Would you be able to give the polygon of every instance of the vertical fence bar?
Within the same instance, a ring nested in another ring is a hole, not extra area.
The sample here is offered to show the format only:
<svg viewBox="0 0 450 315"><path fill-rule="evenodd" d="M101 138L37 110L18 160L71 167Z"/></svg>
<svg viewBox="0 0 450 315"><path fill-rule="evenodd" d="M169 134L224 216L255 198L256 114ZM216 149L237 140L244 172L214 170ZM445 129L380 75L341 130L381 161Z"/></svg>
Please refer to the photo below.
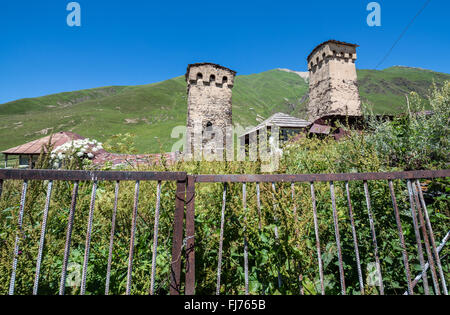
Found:
<svg viewBox="0 0 450 315"><path fill-rule="evenodd" d="M297 210L297 205L295 201L295 185L292 181L291 186L291 197L293 204L293 209L294 221L296 225L295 232L297 236L299 232L297 224L298 217Z"/></svg>
<svg viewBox="0 0 450 315"><path fill-rule="evenodd" d="M246 184L244 181L243 186L243 200L244 220L244 266L245 286L245 294L248 295L249 293L249 285L248 264L248 246L246 234L246 220L247 205L246 196Z"/></svg>
<svg viewBox="0 0 450 315"><path fill-rule="evenodd" d="M49 181L47 190L46 201L43 216L43 222L42 220L40 239L37 259L35 277L33 289L33 295L37 295L38 291L38 285L39 281L41 264L43 251L45 240L46 229L49 209L53 184L53 181Z"/></svg>
<svg viewBox="0 0 450 315"><path fill-rule="evenodd" d="M219 244L218 261L217 276L216 295L220 295L221 277L222 258L223 252L223 247L224 225L225 217L226 201L227 187L227 183L224 183L223 193L222 204L221 216L220 233Z"/></svg>
<svg viewBox="0 0 450 315"><path fill-rule="evenodd" d="M428 283L427 274L425 270L425 264L423 252L422 243L418 226L417 217L415 209L411 184L411 180L407 180L407 186L409 198L412 217L413 225L415 233L416 241L418 248L418 252L419 260L421 267L423 274L424 272L423 281L424 287L424 291L426 295L429 295L429 287Z"/></svg>
<svg viewBox="0 0 450 315"><path fill-rule="evenodd" d="M195 220L195 176L188 176L187 180L186 203L186 240L187 238L186 247L186 264L185 287L185 295L195 295Z"/></svg>
<svg viewBox="0 0 450 315"><path fill-rule="evenodd" d="M420 200L420 201L424 210L425 219L428 229L432 247L438 268L444 295L448 295L447 285L446 282L441 263L440 259L439 254L436 247L435 239L430 219L429 218L428 212L425 201L423 195L420 182L419 180L416 180L416 186L417 184Z"/></svg>
<svg viewBox="0 0 450 315"><path fill-rule="evenodd" d="M299 232L297 224L298 219L297 210L297 205L295 201L295 185L293 181L291 184L291 197L293 205L294 224L296 225L295 232L297 237L299 236ZM298 277L299 285L299 289L300 295L304 295L304 291L302 281L303 283L303 277L301 265L301 262L298 262L299 275Z"/></svg>
<svg viewBox="0 0 450 315"><path fill-rule="evenodd" d="M261 205L260 188L260 184L258 181L256 184L256 194L257 210L258 212L259 226L258 226L260 233L262 229L262 220ZM265 295L265 287L263 283L262 286L262 294Z"/></svg>
<svg viewBox="0 0 450 315"><path fill-rule="evenodd" d="M384 288L380 262L379 258L378 247L376 236L376 234L373 217L371 209L371 204L367 181L363 182L365 192L366 202L368 213L369 221L374 249L375 260L378 278L379 282L380 292L381 295L384 295Z"/></svg>
<svg viewBox="0 0 450 315"><path fill-rule="evenodd" d="M257 207L259 219L259 230L263 229L262 228L262 223L261 208L260 191L260 183L256 183L257 202Z"/></svg>
<svg viewBox="0 0 450 315"><path fill-rule="evenodd" d="M276 215L274 215L275 225L274 229L276 244L279 250L280 246L279 237L278 224L277 226L278 220L278 216ZM276 197L275 199L276 189L275 184L273 181L271 184L272 190L273 210L274 213L276 213L277 205L276 201L275 203ZM282 286L282 279L280 269L280 262L277 263L278 279L278 287L281 288Z"/></svg>
<svg viewBox="0 0 450 315"><path fill-rule="evenodd" d="M361 267L359 251L358 242L355 224L354 219L352 206L349 188L349 182L347 181L346 180L345 184L347 199L348 205L349 215L352 231L354 244L354 248L356 261L360 290L361 294L364 295L364 285Z"/></svg>
<svg viewBox="0 0 450 315"><path fill-rule="evenodd" d="M93 218L94 213L96 196L97 186L97 181L94 181L92 188L90 207L86 237L85 250L84 261L83 265L82 278L80 291L80 295L84 295L85 293L87 272L90 249L91 238Z"/></svg>
<svg viewBox="0 0 450 315"><path fill-rule="evenodd" d="M273 211L275 214L276 212L276 208L277 204L275 201L276 198L275 197L276 190L275 183L273 182L271 183L272 191ZM276 224L274 229L276 242L278 243L279 241L278 225ZM278 222L278 217L275 215L274 214L274 219L276 223Z"/></svg>
<svg viewBox="0 0 450 315"><path fill-rule="evenodd" d="M428 238L427 227L425 224L422 211L420 201L419 203L418 193L414 181L412 184L412 188L416 206L418 211L418 215L420 226L424 240L426 252L428 257L428 259L430 266L434 290L436 295L440 295L439 285L437 276L433 257L430 246Z"/></svg>
<svg viewBox="0 0 450 315"><path fill-rule="evenodd" d="M139 193L140 181L136 181L135 186L135 190L134 203L132 221L130 240L129 256L128 263L127 279L126 290L126 295L130 295L131 293L132 271L133 264L134 246L136 229L136 225L138 212L138 207Z"/></svg>
<svg viewBox="0 0 450 315"><path fill-rule="evenodd" d="M424 270L417 276L415 278L412 282L412 286L414 287L426 273L429 267L429 263L427 262L424 267ZM437 249L438 255L442 249L450 238L450 231L448 231L446 235L445 235ZM408 293L406 292L403 294L405 295Z"/></svg>
<svg viewBox="0 0 450 315"><path fill-rule="evenodd" d="M395 215L398 232L399 237L402 250L402 255L405 268L406 277L407 279L408 292L409 296L414 294L411 279L411 275L409 265L409 261L404 238L400 217L396 200L395 193L392 180L389 180L388 182L392 201Z"/></svg>
<svg viewBox="0 0 450 315"><path fill-rule="evenodd" d="M319 273L321 289L321 294L325 296L324 282L324 278L322 261L320 245L319 230L317 215L316 202L315 192L314 187L314 183L312 182L310 183L313 213L314 225L316 241L316 245L318 261L319 269Z"/></svg>
<svg viewBox="0 0 450 315"><path fill-rule="evenodd" d="M339 266L340 278L341 289L342 295L346 295L345 277L344 272L342 254L340 239L339 227L338 218L336 207L335 192L334 188L334 184L331 180L330 185L330 189L332 204L335 233L338 255Z"/></svg>
<svg viewBox="0 0 450 315"><path fill-rule="evenodd" d="M157 191L156 206L155 211L154 232L153 248L152 255L152 265L151 274L150 291L150 295L154 295L154 285L155 281L156 265L157 252L158 240L159 225L160 209L161 187L161 181L158 181L157 187Z"/></svg>
<svg viewBox="0 0 450 315"><path fill-rule="evenodd" d="M181 276L181 260L183 241L183 229L184 211L185 201L186 185L186 181L177 181L177 186L175 206L174 221L172 255L171 270L171 274L170 295L179 295L181 292L181 282L180 284Z"/></svg>
<svg viewBox="0 0 450 315"><path fill-rule="evenodd" d="M79 186L79 182L75 180L72 194L71 207L69 215L66 235L66 239L64 253L62 270L59 291L59 295L64 295L66 282L67 266L70 253L70 249L72 233L74 217L76 206L76 202Z"/></svg>
<svg viewBox="0 0 450 315"><path fill-rule="evenodd" d="M110 281L111 269L112 259L114 240L115 229L117 210L118 202L118 198L120 181L116 181L115 188L115 194L114 205L111 224L111 230L110 237L109 250L107 268L106 280L105 289L105 295L109 295Z"/></svg>
<svg viewBox="0 0 450 315"><path fill-rule="evenodd" d="M14 291L17 265L19 252L19 243L22 236L22 229L24 210L26 199L26 194L28 186L28 181L24 179L23 183L20 203L18 223L18 228L16 232L14 252L11 277L9 289L9 295L14 295Z"/></svg>

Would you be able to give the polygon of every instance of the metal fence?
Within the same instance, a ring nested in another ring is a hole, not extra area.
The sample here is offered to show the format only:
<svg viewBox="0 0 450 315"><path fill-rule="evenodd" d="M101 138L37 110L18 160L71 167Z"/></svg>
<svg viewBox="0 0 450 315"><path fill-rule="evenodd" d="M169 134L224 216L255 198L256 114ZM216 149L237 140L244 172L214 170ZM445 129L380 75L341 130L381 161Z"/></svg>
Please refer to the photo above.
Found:
<svg viewBox="0 0 450 315"><path fill-rule="evenodd" d="M176 198L173 225L174 224L172 257L181 257L183 229L184 204L186 181L186 173L180 172L132 172L82 171L32 170L0 170L0 198L3 190L4 180L23 180L20 202L19 216L14 248L11 278L10 276L9 294L13 296L15 288L17 265L19 257L19 246L22 228L26 198L29 181L48 181L46 200L41 227L38 256L36 262L36 267L33 294L38 294L40 270L46 234L46 228L50 203L54 181L69 181L73 182L72 198L66 233L63 262L62 266L59 289L59 294L64 295L65 291L68 262L71 246L72 233L80 181L92 182L92 190L89 211L89 216L86 237L84 259L81 280L80 294L84 296L86 288L86 279L90 253L92 228L97 186L100 181L110 181L115 182L115 199L112 218L105 295L109 293L112 252L114 244L114 233L120 182L126 181L135 181L135 187L131 233L129 248L128 268L126 284L126 294L130 294L131 290L136 222L138 214L138 204L140 189L140 182L145 181L157 181L157 200L154 227L154 241L151 276L151 286L150 293L153 295L158 237L159 210L161 194L161 182L166 181L176 181ZM170 294L180 294L181 259L174 259L171 267Z"/></svg>
<svg viewBox="0 0 450 315"><path fill-rule="evenodd" d="M261 218L261 204L260 183L270 183L274 194L276 190L275 183L291 183L292 200L294 197L294 188L297 183L309 183L312 203L311 208L313 213L318 271L320 280L320 293L325 295L324 275L319 231L315 190L315 184L319 182L325 182L329 183L333 221L339 268L341 294L346 295L346 283L343 260L341 249L341 238L336 207L335 182L344 182L350 223L351 224L355 257L361 294L364 294L364 282L362 272L355 221L353 215L351 195L348 182L357 181L363 186L373 246L379 292L384 295L384 284L380 261L379 249L368 183L370 181L387 181L391 197L401 247L407 286L407 294L414 294L414 288L422 278L425 294L430 294L427 272L430 268L435 294L449 294L439 252L448 240L450 236L450 230L446 235L439 246L437 246L420 182L421 179L445 178L450 176L450 170L440 170L438 171L418 171L383 173L314 174L281 175L200 175L188 176L188 191L195 192L195 183L223 183L223 194L220 229L216 294L220 294L221 282L221 270L223 262L223 253L224 231L227 188L231 183L237 183L242 185L242 208L247 208L247 184L256 182L256 193L258 214ZM415 279L412 275L403 233L397 201L393 183L394 180L406 180L412 220L414 228L421 272ZM190 239L188 248L193 249L188 255L190 269L186 274L186 294L195 294L195 273L194 239ZM187 235L193 235L194 229L194 194L188 200L186 221ZM249 284L248 243L244 235L243 243L245 284L245 294L249 294ZM294 201L293 211L295 214L297 206ZM278 238L277 226L275 228L275 238Z"/></svg>
<svg viewBox="0 0 450 315"><path fill-rule="evenodd" d="M159 214L161 199L161 182L166 181L176 182L175 201L172 224L173 224L172 254L170 270L170 294L175 295L183 293L187 295L195 294L196 285L195 264L195 208L196 186L205 183L222 183L223 187L218 254L216 294L220 294L222 269L224 257L223 252L226 203L229 185L242 185L242 209L247 207L248 184L253 183L256 187L256 205L261 216L261 195L260 184L269 183L274 194L278 183L290 184L292 200L294 200L295 186L301 183L310 185L311 209L313 215L316 247L317 265L320 281L320 293L325 294L324 273L318 222L317 205L315 185L321 182L329 183L330 201L337 253L341 293L346 294L346 282L341 245L341 236L336 204L335 183L340 181L344 183L353 240L353 245L360 290L364 295L364 281L362 273L358 240L349 182L360 182L364 191L367 214L369 222L378 283L379 293L384 295L384 284L380 261L380 254L368 182L373 181L383 181L388 184L401 248L407 288L406 294L414 294L414 288L422 278L425 295L430 293L427 274L430 273L435 294L448 294L446 275L441 261L440 252L450 237L448 232L438 246L422 190L420 180L424 179L445 178L450 176L450 170L397 172L389 173L375 173L272 175L188 175L183 172L106 172L38 170L0 170L0 198L5 180L22 180L22 187L17 228L9 287L9 294L14 294L21 233L28 185L29 181L48 181L46 200L42 220L38 254L36 260L33 293L38 295L40 271L46 234L46 226L54 181L69 181L73 183L70 211L67 226L63 261L60 279L59 294L64 295L74 218L77 201L78 189L80 181L92 183L92 188L86 237L84 259L81 280L80 294L85 294L87 274L90 253L93 216L96 200L96 192L99 181L115 182L115 199L112 217L106 280L105 287L105 294L109 294L111 263L113 253L115 224L120 183L124 181L135 181L134 199L126 285L126 294L131 294L135 234L139 203L140 181L157 181L155 217L154 224L152 262L151 267L150 294L154 294L154 288L158 242ZM421 270L420 274L415 278L410 266L393 180L406 181L412 220ZM245 235L242 241L244 258L243 265L245 276L245 294L249 294L249 276L248 243ZM296 213L297 207L294 201L292 210ZM183 272L185 276L184 283L181 278ZM278 237L276 229L274 237Z"/></svg>

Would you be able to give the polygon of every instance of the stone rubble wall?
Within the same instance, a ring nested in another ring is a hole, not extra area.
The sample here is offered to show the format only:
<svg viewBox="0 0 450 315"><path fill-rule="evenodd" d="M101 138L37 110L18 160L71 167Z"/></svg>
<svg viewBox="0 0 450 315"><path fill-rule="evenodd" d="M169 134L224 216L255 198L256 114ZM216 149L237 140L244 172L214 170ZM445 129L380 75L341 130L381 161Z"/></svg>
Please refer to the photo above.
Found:
<svg viewBox="0 0 450 315"><path fill-rule="evenodd" d="M190 67L186 77L188 85L188 106L187 129L187 138L186 149L190 148L192 153L193 145L194 127L201 125L202 130L200 132L208 132L208 125L212 125L212 128L221 128L223 136L223 146L225 142L226 129L232 125L232 90L234 83L235 74L233 71L209 64L202 64L200 65L194 65ZM217 146L212 141L203 141L203 146L209 145L216 146L218 150L224 149Z"/></svg>

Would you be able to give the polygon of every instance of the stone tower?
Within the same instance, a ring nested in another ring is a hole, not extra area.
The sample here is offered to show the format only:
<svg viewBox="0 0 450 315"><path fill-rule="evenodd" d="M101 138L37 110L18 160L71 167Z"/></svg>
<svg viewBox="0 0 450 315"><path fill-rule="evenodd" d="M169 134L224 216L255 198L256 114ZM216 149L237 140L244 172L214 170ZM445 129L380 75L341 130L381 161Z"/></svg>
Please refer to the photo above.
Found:
<svg viewBox="0 0 450 315"><path fill-rule="evenodd" d="M330 115L361 116L361 105L357 83L357 76L355 62L357 57L356 52L357 45L333 40L329 40L317 46L307 58L309 73L309 93L308 116L309 121L314 121L319 118Z"/></svg>
<svg viewBox="0 0 450 315"><path fill-rule="evenodd" d="M209 63L197 63L188 65L186 76L187 85L188 105L186 139L186 153L193 153L195 157L201 150L209 145L215 146L216 152L220 154L226 144L226 131L231 129L232 123L232 90L234 83L236 72L220 65ZM223 138L223 147L215 145L214 140L215 134L204 134L215 130L221 130ZM200 143L194 139L195 130L199 134L203 135L203 141Z"/></svg>

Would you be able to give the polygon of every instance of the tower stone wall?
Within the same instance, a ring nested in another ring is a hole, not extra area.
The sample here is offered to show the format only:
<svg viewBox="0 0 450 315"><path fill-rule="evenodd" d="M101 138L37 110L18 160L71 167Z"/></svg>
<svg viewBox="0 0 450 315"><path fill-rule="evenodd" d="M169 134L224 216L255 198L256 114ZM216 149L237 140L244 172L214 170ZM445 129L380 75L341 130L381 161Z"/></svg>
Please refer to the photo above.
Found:
<svg viewBox="0 0 450 315"><path fill-rule="evenodd" d="M356 51L358 45L331 40L317 46L307 58L309 74L309 93L308 116L309 121L314 121L319 118L330 115L361 116L361 103L358 89L355 62L357 58Z"/></svg>
<svg viewBox="0 0 450 315"><path fill-rule="evenodd" d="M216 147L216 150L223 150L226 144L226 132L232 125L232 90L234 83L236 72L220 65L209 63L198 63L189 65L186 74L188 101L187 126L186 137L186 145L185 152L190 153L201 152L202 149L209 144L215 144L214 138L216 135L207 135L205 140L200 143L194 141L195 128L201 128L196 132L203 134L211 130L221 130L223 138L223 147Z"/></svg>

